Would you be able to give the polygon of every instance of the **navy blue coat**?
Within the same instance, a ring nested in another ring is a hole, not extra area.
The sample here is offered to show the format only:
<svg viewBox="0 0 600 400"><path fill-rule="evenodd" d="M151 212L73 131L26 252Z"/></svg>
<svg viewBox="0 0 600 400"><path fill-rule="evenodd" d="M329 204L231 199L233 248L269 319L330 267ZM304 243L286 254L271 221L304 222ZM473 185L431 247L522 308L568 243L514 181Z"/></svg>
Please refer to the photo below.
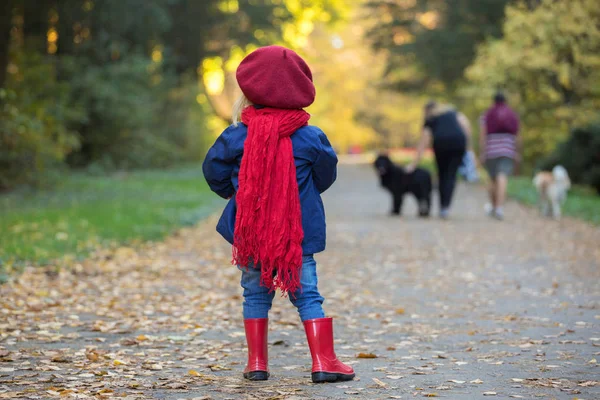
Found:
<svg viewBox="0 0 600 400"><path fill-rule="evenodd" d="M314 126L304 126L291 135L301 207L302 223L304 233L303 248L303 254L308 255L323 251L326 244L326 226L324 209L320 194L329 188L335 180L337 175L337 157L326 136L320 129ZM247 126L240 123L228 127L218 138L208 152L203 165L204 176L212 191L226 199L231 197L217 225L217 230L229 243L233 244L236 210L235 194L238 188L238 178L245 140L247 135Z"/></svg>

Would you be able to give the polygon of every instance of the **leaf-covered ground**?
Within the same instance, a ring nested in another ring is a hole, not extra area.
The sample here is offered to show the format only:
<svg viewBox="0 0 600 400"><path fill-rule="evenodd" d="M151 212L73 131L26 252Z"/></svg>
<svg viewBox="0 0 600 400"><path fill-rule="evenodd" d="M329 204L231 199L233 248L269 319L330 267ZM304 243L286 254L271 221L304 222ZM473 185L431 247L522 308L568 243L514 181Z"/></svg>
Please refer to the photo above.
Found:
<svg viewBox="0 0 600 400"><path fill-rule="evenodd" d="M317 256L326 312L335 318L337 355L356 369L356 381L318 386L310 383L310 358L297 313L287 299L277 297L271 315L270 336L271 380L260 383L246 383L241 376L245 355L238 270L230 265L230 249L214 231L215 218L182 230L162 243L101 253L69 269L27 270L18 280L0 287L0 399L105 398L149 399L404 399L430 397L454 399L499 398L600 399L600 246L600 229L572 219L556 222L542 219L532 210L512 202L507 208L507 220L502 223L487 219L481 212L485 198L482 188L460 186L452 220L416 220L414 204L409 202L403 219L388 217L389 197L378 188L372 170L365 166L342 166L338 183L325 196L328 218L328 250Z"/></svg>

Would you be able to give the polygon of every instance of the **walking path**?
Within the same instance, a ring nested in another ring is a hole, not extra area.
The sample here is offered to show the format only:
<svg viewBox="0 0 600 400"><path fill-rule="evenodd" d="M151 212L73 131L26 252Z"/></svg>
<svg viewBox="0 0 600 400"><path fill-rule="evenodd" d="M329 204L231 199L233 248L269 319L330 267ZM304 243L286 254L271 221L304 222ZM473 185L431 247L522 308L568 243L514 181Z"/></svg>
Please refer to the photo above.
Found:
<svg viewBox="0 0 600 400"><path fill-rule="evenodd" d="M502 398L551 399L600 399L600 229L572 219L557 222L540 219L535 211L511 202L506 209L507 221L493 221L481 214L486 195L480 187L459 186L451 221L417 219L414 202L407 202L404 218L388 217L390 197L380 189L369 166L341 166L339 180L325 196L328 219L328 249L316 257L326 313L335 318L337 355L356 369L356 381L318 386L310 382L310 358L298 314L287 299L277 297L271 314L270 347L271 380L252 384L242 380L245 352L238 270L229 265L230 249L214 230L215 218L179 232L162 243L104 253L57 274L39 269L26 271L17 282L0 287L0 399L102 398L155 399L405 399L428 397L455 399Z"/></svg>

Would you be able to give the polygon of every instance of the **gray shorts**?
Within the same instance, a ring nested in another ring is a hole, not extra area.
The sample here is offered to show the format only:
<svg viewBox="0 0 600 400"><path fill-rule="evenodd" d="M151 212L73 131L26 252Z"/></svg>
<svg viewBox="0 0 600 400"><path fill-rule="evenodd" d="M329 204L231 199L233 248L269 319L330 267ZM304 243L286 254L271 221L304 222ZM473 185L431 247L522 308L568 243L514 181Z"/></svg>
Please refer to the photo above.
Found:
<svg viewBox="0 0 600 400"><path fill-rule="evenodd" d="M490 177L494 180L499 174L503 174L506 176L512 175L514 168L514 160L508 157L499 157L486 160L485 167Z"/></svg>

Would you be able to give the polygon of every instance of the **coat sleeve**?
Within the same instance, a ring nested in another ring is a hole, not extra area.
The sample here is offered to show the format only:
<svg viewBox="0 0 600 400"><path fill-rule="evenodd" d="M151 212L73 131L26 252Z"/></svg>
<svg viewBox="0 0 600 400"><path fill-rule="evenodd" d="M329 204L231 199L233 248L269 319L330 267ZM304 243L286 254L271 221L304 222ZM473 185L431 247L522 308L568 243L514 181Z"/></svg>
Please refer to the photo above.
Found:
<svg viewBox="0 0 600 400"><path fill-rule="evenodd" d="M335 181L337 176L337 164L338 160L334 150L325 134L319 130L318 138L319 140L317 146L318 150L317 157L313 164L313 168L312 172L314 181L318 191L321 193L325 192Z"/></svg>
<svg viewBox="0 0 600 400"><path fill-rule="evenodd" d="M235 160L231 153L227 140L225 132L219 136L214 144L209 150L203 163L203 174L211 190L223 198L227 199L234 195L235 191L234 187L231 181L231 177L235 164Z"/></svg>

